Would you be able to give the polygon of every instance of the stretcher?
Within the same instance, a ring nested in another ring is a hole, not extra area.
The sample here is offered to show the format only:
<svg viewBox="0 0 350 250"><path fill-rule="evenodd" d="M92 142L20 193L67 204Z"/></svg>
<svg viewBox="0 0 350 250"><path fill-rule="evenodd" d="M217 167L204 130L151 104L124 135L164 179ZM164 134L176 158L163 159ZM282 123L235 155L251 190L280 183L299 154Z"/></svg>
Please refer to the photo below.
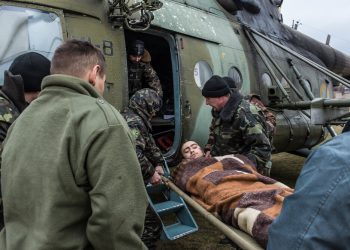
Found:
<svg viewBox="0 0 350 250"><path fill-rule="evenodd" d="M163 230L161 238L163 239L174 240L198 231L198 227L189 209L188 209L187 204L197 211L209 222L235 243L239 247L242 249L251 250L259 250L264 249L249 235L242 231L227 225L212 214L207 211L189 196L176 186L169 178L169 170L166 165L165 170L165 176L162 177L163 181L163 184L153 186L149 185L146 187L149 201L151 206L158 216L161 222ZM169 224L163 216L173 214L173 221ZM159 200L159 193L163 198ZM153 197L158 197L157 199Z"/></svg>

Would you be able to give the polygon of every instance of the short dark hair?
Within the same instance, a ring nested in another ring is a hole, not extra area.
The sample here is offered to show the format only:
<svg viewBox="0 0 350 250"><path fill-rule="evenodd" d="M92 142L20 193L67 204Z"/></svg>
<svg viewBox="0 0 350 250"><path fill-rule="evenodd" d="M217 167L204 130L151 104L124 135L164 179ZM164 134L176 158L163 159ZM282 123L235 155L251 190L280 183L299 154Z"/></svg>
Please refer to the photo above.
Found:
<svg viewBox="0 0 350 250"><path fill-rule="evenodd" d="M88 41L83 41L75 39L70 39L72 40L68 40L58 47L55 52L51 62L51 74L65 74L78 77L84 76L85 72L96 65L99 65L101 69L98 75L102 76L105 74L106 66L105 58L102 52Z"/></svg>

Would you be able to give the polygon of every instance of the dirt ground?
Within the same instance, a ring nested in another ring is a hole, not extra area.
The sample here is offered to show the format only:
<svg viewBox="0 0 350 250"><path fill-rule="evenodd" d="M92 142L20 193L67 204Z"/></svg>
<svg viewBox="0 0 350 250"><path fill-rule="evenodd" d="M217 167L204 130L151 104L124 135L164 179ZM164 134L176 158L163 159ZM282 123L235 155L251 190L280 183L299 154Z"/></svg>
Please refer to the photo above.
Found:
<svg viewBox="0 0 350 250"><path fill-rule="evenodd" d="M236 249L229 245L223 245L219 244L220 239L224 236L213 226L205 220L204 220L202 216L195 211L192 210L196 221L199 227L199 231L193 234L184 237L174 241L161 241L158 245L157 250L172 250L170 249L179 250L199 250L197 249L206 250L221 250ZM272 170L271 174L273 178L293 187L303 165L305 158L286 153L281 153L273 155L272 160L273 161Z"/></svg>

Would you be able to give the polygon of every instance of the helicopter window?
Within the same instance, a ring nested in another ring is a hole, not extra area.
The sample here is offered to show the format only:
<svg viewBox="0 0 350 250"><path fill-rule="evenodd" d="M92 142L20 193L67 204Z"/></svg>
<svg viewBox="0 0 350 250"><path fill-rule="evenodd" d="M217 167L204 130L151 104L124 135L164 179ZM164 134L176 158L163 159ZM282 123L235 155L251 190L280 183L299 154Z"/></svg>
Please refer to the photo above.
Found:
<svg viewBox="0 0 350 250"><path fill-rule="evenodd" d="M3 85L3 72L8 69L13 60L18 56L24 53L31 51L37 52L51 59L54 51L63 41L60 18L56 14L44 11L10 6L0 6L0 23L6 23L6 25L2 25L1 30L2 34L0 38L0 84Z"/></svg>
<svg viewBox="0 0 350 250"><path fill-rule="evenodd" d="M272 81L270 75L268 73L264 73L262 76L262 84L266 87L271 87L272 85Z"/></svg>
<svg viewBox="0 0 350 250"><path fill-rule="evenodd" d="M213 74L212 70L209 64L205 61L198 61L195 66L194 69L194 78L197 86L202 89L205 83Z"/></svg>
<svg viewBox="0 0 350 250"><path fill-rule="evenodd" d="M235 67L231 67L228 72L228 76L233 79L234 83L236 84L236 88L239 89L241 89L243 83L242 80L241 72Z"/></svg>

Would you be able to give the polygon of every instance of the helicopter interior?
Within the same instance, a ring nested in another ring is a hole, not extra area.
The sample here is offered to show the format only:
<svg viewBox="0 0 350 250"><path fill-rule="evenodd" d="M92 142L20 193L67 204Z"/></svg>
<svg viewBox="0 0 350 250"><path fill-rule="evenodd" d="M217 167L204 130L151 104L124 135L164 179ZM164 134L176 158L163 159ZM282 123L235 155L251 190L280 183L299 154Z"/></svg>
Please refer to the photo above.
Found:
<svg viewBox="0 0 350 250"><path fill-rule="evenodd" d="M166 39L159 35L129 31L125 31L125 35L126 49L136 39L144 41L145 48L151 56L151 61L150 63L154 69L156 71L161 83L163 91L163 105L161 110L151 122L152 124L152 133L158 147L161 149L162 153L166 153L172 148L175 134L175 120L174 91L173 64L171 55L169 42Z"/></svg>

